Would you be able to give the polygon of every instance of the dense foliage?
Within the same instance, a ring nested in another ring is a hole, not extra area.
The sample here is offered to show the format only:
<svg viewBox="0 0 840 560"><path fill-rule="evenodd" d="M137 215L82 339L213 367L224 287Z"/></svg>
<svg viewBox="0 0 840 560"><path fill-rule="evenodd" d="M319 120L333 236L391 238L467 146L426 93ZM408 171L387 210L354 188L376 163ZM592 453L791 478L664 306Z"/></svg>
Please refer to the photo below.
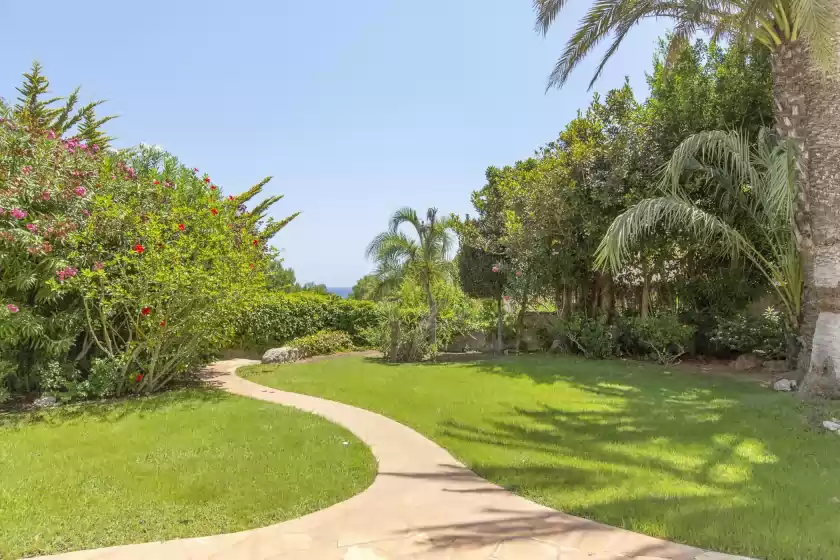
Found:
<svg viewBox="0 0 840 560"><path fill-rule="evenodd" d="M365 301L345 300L336 296L305 292L288 293L275 292L264 294L252 309L239 315L235 323L237 347L262 350L284 345L293 339L311 335L323 330L336 330L348 333L355 345L365 346L365 330L377 326L381 321L381 311L373 302Z"/></svg>
<svg viewBox="0 0 840 560"><path fill-rule="evenodd" d="M75 91L60 110L51 108L53 101L41 101L48 84L37 66L26 77L19 104L13 108L0 104L0 305L0 400L12 393L46 391L62 397L104 396L153 391L205 364L234 338L234 319L254 305L266 288L265 270L271 254L265 243L295 216L279 221L266 218L266 212L280 197L268 197L248 211L245 205L260 193L268 178L240 195L224 195L206 174L185 167L173 156L145 145L131 150L105 150L85 138L105 138L98 127L108 119L96 119L89 104L74 116Z"/></svg>

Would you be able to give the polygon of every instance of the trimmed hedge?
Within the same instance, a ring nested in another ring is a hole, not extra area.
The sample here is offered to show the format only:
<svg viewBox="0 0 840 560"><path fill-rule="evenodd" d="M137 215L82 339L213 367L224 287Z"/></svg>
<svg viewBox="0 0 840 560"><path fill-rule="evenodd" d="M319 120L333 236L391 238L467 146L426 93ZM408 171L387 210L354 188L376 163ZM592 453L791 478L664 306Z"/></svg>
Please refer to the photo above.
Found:
<svg viewBox="0 0 840 560"><path fill-rule="evenodd" d="M379 325L384 317L374 302L368 301L346 300L334 295L326 295L309 292L283 293L278 292L269 295L253 309L242 315L237 326L237 347L244 349L256 349L262 351L266 349L285 345L291 340L311 335L325 330L345 332L350 336L354 345L365 346L364 331Z"/></svg>

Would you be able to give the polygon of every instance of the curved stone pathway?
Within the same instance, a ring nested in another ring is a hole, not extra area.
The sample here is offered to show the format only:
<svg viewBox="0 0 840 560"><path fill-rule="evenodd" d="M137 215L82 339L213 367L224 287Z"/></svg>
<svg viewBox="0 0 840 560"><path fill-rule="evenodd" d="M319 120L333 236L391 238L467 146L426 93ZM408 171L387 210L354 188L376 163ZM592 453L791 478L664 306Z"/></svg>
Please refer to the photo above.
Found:
<svg viewBox="0 0 840 560"><path fill-rule="evenodd" d="M231 534L124 546L50 556L54 560L214 559L221 560L389 560L393 559L476 560L735 560L739 558L680 545L564 514L521 498L475 475L439 446L409 428L383 416L345 404L264 387L234 375L236 368L258 362L243 360L229 360L212 365L208 379L226 391L315 413L351 430L370 447L378 462L378 476L368 489L346 501L303 517L263 528Z"/></svg>

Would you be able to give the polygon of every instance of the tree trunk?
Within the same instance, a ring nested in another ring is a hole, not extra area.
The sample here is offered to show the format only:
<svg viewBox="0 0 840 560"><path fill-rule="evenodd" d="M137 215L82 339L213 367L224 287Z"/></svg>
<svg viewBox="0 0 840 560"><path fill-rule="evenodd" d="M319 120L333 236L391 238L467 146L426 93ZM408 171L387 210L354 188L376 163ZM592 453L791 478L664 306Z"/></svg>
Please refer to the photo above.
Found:
<svg viewBox="0 0 840 560"><path fill-rule="evenodd" d="M502 353L504 348L503 343L503 297L500 293L497 300L497 326L496 351L499 355Z"/></svg>
<svg viewBox="0 0 840 560"><path fill-rule="evenodd" d="M436 329L437 325L436 322L437 316L436 303L432 294L430 284L426 282L424 284L429 308L430 341L430 342L433 347L433 351L436 352L437 350L435 346L437 342Z"/></svg>
<svg viewBox="0 0 840 560"><path fill-rule="evenodd" d="M646 268L643 271L643 282L641 290L640 312L640 316L643 320L648 318L650 310L650 275Z"/></svg>
<svg viewBox="0 0 840 560"><path fill-rule="evenodd" d="M517 319L517 323L515 345L515 351L519 352L521 344L524 327L524 320L527 307L529 292L529 282L526 280L522 295L522 300L521 305Z"/></svg>
<svg viewBox="0 0 840 560"><path fill-rule="evenodd" d="M838 385L835 368L840 364L840 84L836 62L830 76L823 75L810 60L807 45L803 40L783 45L774 56L774 98L776 114L776 129L780 135L796 139L800 146L801 193L796 215L797 232L803 259L805 283L800 336L802 348L799 361L800 374L804 376L802 392L809 395L826 394L826 384Z"/></svg>
<svg viewBox="0 0 840 560"><path fill-rule="evenodd" d="M600 273L599 307L601 320L608 323L612 317L614 304L613 289L613 283L612 276L608 273Z"/></svg>
<svg viewBox="0 0 840 560"><path fill-rule="evenodd" d="M569 318L572 310L572 299L573 295L572 288L567 284L563 285L562 302L562 308L560 314L560 318L564 320Z"/></svg>

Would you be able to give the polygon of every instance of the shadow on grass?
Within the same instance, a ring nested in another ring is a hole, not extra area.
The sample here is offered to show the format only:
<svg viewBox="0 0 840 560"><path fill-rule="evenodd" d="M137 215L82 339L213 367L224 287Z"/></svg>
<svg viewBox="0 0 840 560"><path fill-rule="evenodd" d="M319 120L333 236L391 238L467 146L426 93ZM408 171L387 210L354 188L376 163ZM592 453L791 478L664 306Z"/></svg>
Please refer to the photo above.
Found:
<svg viewBox="0 0 840 560"><path fill-rule="evenodd" d="M541 357L501 357L472 361L472 366L489 375L529 379L540 386L561 383L569 406L555 398L529 406L510 405L502 413L478 423L453 417L437 425L441 437L485 447L476 457L494 457L470 462L476 473L516 493L549 505L566 493L580 497L568 513L679 542L764 558L829 558L840 546L840 481L835 475L840 455L838 438L813 427L812 420L837 405L812 405L733 379L678 373L661 366L633 362ZM479 526L473 536L458 537L481 545L486 536Z"/></svg>
<svg viewBox="0 0 840 560"><path fill-rule="evenodd" d="M90 420L102 422L113 422L132 415L141 417L165 409L177 408L183 410L195 409L208 403L218 402L228 397L222 391L208 387L193 387L176 389L151 395L135 396L103 401L85 401L66 404L54 407L23 411L0 412L0 429L14 429L38 423L58 424L81 420Z"/></svg>

